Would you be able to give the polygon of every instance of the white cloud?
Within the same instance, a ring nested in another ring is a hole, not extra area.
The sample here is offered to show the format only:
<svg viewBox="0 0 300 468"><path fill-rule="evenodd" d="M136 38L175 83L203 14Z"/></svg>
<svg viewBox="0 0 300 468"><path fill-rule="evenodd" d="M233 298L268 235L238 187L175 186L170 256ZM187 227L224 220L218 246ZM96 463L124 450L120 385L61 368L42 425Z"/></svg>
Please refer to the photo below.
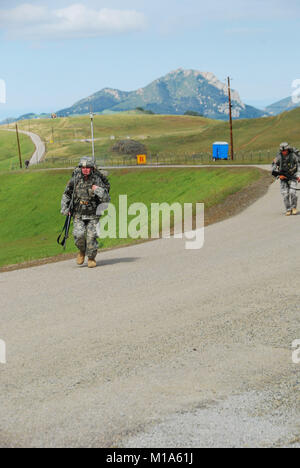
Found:
<svg viewBox="0 0 300 468"><path fill-rule="evenodd" d="M7 25L11 25L15 24L16 26L22 24L30 24L47 18L47 10L43 7L36 6L29 4L24 4L10 10L0 10L0 24Z"/></svg>
<svg viewBox="0 0 300 468"><path fill-rule="evenodd" d="M6 34L10 38L32 38L53 39L87 37L93 37L143 30L146 25L146 19L143 13L133 10L123 10L104 8L98 10L89 8L83 4L74 4L69 7L51 10L46 7L29 4L23 4L15 8L8 10L0 10L0 27Z"/></svg>

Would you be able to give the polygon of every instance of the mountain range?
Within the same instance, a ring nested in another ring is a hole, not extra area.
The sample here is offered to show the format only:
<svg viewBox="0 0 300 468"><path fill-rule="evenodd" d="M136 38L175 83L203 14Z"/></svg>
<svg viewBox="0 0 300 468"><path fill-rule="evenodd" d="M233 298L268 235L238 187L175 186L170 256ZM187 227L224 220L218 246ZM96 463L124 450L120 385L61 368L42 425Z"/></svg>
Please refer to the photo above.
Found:
<svg viewBox="0 0 300 468"><path fill-rule="evenodd" d="M58 117L64 117L87 114L91 111L96 114L117 112L134 110L138 108L150 112L161 114L183 115L187 112L192 112L213 119L227 120L229 115L228 94L228 89L226 84L218 80L213 73L179 68L152 82L145 87L134 91L123 91L111 88L105 88L77 102L70 107L55 112ZM234 119L266 117L279 114L299 106L293 102L291 97L284 99L269 106L263 110L244 104L237 91L232 90L232 114ZM18 118L5 120L0 124L35 118L49 118L50 114L26 114Z"/></svg>
<svg viewBox="0 0 300 468"><path fill-rule="evenodd" d="M154 81L147 86L131 92L122 91L117 89L106 88L86 98L79 101L70 107L57 112L57 116L64 117L89 113L91 109L94 113L127 111L140 108L160 114L182 115L188 111L196 112L206 117L214 119L228 119L229 112L228 97L228 89L226 85L217 79L213 73L190 70L185 70L180 68ZM232 90L232 111L234 119L263 117L267 114L263 111L243 103L237 91Z"/></svg>
<svg viewBox="0 0 300 468"><path fill-rule="evenodd" d="M266 107L266 112L270 115L277 115L283 112L292 110L300 106L300 101L298 104L294 102L293 101L292 97L288 97L275 103L271 105Z"/></svg>

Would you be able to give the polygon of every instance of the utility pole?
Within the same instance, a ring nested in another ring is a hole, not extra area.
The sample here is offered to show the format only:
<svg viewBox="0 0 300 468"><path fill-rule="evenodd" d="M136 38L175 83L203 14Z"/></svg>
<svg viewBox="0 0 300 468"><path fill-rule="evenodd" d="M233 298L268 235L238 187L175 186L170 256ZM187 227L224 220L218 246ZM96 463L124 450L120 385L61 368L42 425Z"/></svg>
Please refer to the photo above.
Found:
<svg viewBox="0 0 300 468"><path fill-rule="evenodd" d="M231 88L230 77L228 77L228 88L229 104L229 108L230 126L230 130L231 148L231 160L234 160L234 152L233 133L233 128L232 117L232 113L231 94Z"/></svg>
<svg viewBox="0 0 300 468"><path fill-rule="evenodd" d="M16 125L16 131L17 139L18 147L19 159L20 167L22 170L22 158L20 144L18 129L17 123Z"/></svg>
<svg viewBox="0 0 300 468"><path fill-rule="evenodd" d="M95 154L94 137L94 115L91 111L90 115L91 121L91 126L92 142L92 148L93 162L95 162Z"/></svg>

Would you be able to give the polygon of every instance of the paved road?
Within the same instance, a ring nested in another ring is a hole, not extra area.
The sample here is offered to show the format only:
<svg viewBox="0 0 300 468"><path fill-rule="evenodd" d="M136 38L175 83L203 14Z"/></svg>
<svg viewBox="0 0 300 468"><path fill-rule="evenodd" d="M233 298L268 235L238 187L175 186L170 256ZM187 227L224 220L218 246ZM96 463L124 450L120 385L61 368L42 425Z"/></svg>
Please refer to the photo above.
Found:
<svg viewBox="0 0 300 468"><path fill-rule="evenodd" d="M214 165L210 164L206 165L190 165L186 164L182 165L152 165L148 164L145 166L136 166L138 165L130 166L99 166L99 169L106 171L111 170L124 170L122 169L131 170L158 169L165 169L178 168L182 169L187 168L196 168L200 169L205 168L237 168L256 167L263 170L270 171L271 166L264 164L248 164L240 165L236 164ZM67 170L74 171L74 165L73 167L55 168L37 169L40 171L56 171Z"/></svg>
<svg viewBox="0 0 300 468"><path fill-rule="evenodd" d="M7 342L7 365L0 365L0 446L64 447L95 446L107 447L164 446L189 447L231 445L242 446L299 445L299 386L300 366L292 363L292 341L300 337L299 312L299 286L300 268L299 217L285 218L278 184L273 184L266 195L238 216L205 228L205 247L198 251L185 251L183 240L165 239L107 252L99 256L99 267L94 270L76 267L73 260L0 275L1 303L0 337Z"/></svg>
<svg viewBox="0 0 300 468"><path fill-rule="evenodd" d="M41 140L40 136L31 132L19 130L19 134L20 133L24 134L30 137L34 144L36 149L32 156L30 160L30 165L36 164L40 162L42 159L46 151L44 142ZM5 131L16 132L16 130L12 129L7 129L1 128L1 130Z"/></svg>

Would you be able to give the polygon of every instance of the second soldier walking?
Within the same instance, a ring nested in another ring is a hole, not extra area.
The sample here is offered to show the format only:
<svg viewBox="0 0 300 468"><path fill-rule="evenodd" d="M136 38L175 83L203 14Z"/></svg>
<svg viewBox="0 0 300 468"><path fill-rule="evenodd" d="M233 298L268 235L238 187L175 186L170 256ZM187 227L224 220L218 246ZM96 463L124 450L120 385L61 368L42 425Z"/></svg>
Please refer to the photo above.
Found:
<svg viewBox="0 0 300 468"><path fill-rule="evenodd" d="M293 149L288 143L282 143L280 146L280 150L273 162L272 167L272 173L275 177L279 177L280 181L281 194L282 194L287 216L298 214L297 207L298 200L297 193L297 183L300 181L299 166L298 158Z"/></svg>

